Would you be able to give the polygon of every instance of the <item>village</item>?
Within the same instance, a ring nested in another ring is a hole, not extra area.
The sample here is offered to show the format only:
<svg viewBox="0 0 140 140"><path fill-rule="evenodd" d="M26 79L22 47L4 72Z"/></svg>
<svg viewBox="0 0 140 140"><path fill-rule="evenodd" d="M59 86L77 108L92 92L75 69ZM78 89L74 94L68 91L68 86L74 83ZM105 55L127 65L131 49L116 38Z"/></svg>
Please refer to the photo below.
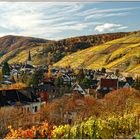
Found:
<svg viewBox="0 0 140 140"><path fill-rule="evenodd" d="M63 68L58 68L51 66L45 65L41 65L36 67L32 65L32 60L31 56L30 51L28 53L27 60L25 65L15 64L14 65L10 65L10 72L6 71L4 75L2 75L1 87L2 87L0 91L0 107L5 107L14 106L12 107L20 106L25 109L24 110L24 111L28 111L34 114L40 110L41 106L45 105L46 103L50 102L54 99L58 98L64 95L70 96L73 92L82 96L93 96L98 99L103 97L108 93L114 90L116 90L122 88L129 88L133 87L135 80L131 77L125 77L120 74L118 69L114 72L108 71L104 68L100 70L83 69L83 68L72 69L71 67ZM26 80L28 80L27 76L31 76L29 84L29 86L19 89L11 89L5 88L9 85L13 85L20 81L23 82Z"/></svg>

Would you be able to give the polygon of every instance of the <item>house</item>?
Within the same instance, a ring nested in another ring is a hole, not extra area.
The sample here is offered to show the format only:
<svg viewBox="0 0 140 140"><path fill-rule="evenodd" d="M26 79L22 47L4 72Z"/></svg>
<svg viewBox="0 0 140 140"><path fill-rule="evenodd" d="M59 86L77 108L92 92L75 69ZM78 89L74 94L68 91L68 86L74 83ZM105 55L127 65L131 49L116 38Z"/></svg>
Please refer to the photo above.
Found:
<svg viewBox="0 0 140 140"><path fill-rule="evenodd" d="M21 66L22 68L22 63L20 64L16 64L16 63L12 65L13 69L20 70Z"/></svg>
<svg viewBox="0 0 140 140"><path fill-rule="evenodd" d="M86 91L77 83L73 85L73 91L77 91L79 93L83 96L86 95Z"/></svg>
<svg viewBox="0 0 140 140"><path fill-rule="evenodd" d="M68 85L66 84L71 85L71 80L70 76L69 76L65 74L62 75L63 83L64 84L65 84Z"/></svg>
<svg viewBox="0 0 140 140"><path fill-rule="evenodd" d="M134 83L134 79L131 77L125 77L127 83L132 87Z"/></svg>
<svg viewBox="0 0 140 140"><path fill-rule="evenodd" d="M100 83L100 84L97 89L98 92L101 93L105 94L111 91L119 89L118 88L118 79L105 79L101 78Z"/></svg>
<svg viewBox="0 0 140 140"><path fill-rule="evenodd" d="M27 104L23 105L22 104L23 112L32 112L30 113L34 114L40 110L42 106L43 106L47 103L43 102L34 102L30 103Z"/></svg>
<svg viewBox="0 0 140 140"><path fill-rule="evenodd" d="M130 88L131 87L129 83L127 81L123 87L124 88Z"/></svg>
<svg viewBox="0 0 140 140"><path fill-rule="evenodd" d="M55 84L54 86L53 82L48 82L50 81L44 83L44 84L34 87L36 93L41 99L41 101L43 101L47 102L53 99L58 96L59 96L58 93L59 93L56 89Z"/></svg>
<svg viewBox="0 0 140 140"><path fill-rule="evenodd" d="M97 88L97 85L99 81L95 79L93 79L92 82L91 86L93 89Z"/></svg>
<svg viewBox="0 0 140 140"><path fill-rule="evenodd" d="M39 96L36 95L32 90L33 89L24 89L18 90L12 89L14 90L4 90L0 91L0 107L8 107L10 106L24 108L22 109L30 112L34 114L36 112L40 110L41 106L43 103L44 102L40 102L40 100Z"/></svg>
<svg viewBox="0 0 140 140"><path fill-rule="evenodd" d="M85 72L87 77L89 77L89 79L93 79L94 77L94 72L96 72L90 69L89 70L85 70L87 71Z"/></svg>
<svg viewBox="0 0 140 140"><path fill-rule="evenodd" d="M132 86L126 81L121 80L121 81L118 82L118 87L121 88L131 88Z"/></svg>
<svg viewBox="0 0 140 140"><path fill-rule="evenodd" d="M15 82L11 75L3 75L2 82L2 87L6 87L4 86L9 85L16 83Z"/></svg>

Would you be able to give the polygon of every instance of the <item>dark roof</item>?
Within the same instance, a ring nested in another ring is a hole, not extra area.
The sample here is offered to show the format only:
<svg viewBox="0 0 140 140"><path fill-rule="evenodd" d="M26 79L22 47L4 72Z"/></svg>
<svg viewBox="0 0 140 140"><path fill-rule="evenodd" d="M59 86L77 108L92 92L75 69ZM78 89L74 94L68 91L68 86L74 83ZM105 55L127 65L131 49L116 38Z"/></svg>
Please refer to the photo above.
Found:
<svg viewBox="0 0 140 140"><path fill-rule="evenodd" d="M131 77L127 77L125 78L126 80L129 84L130 85L132 86L134 82L134 79Z"/></svg>
<svg viewBox="0 0 140 140"><path fill-rule="evenodd" d="M118 84L119 87L125 87L123 86L127 83L124 81L119 81Z"/></svg>
<svg viewBox="0 0 140 140"><path fill-rule="evenodd" d="M118 83L118 79L101 79L101 88L105 87L110 88L110 87L113 88L117 88Z"/></svg>
<svg viewBox="0 0 140 140"><path fill-rule="evenodd" d="M24 104L28 104L30 102L38 101L38 96L33 93L33 92L26 89L27 90L8 90L0 91L0 106L14 105L16 102L19 102L23 104L24 102Z"/></svg>
<svg viewBox="0 0 140 140"><path fill-rule="evenodd" d="M34 88L36 92L41 91L52 91L54 88L55 90L55 88L54 84L53 84L49 83L51 84L46 84L35 87Z"/></svg>
<svg viewBox="0 0 140 140"><path fill-rule="evenodd" d="M31 65L27 64L23 66L25 67L23 68L35 68Z"/></svg>

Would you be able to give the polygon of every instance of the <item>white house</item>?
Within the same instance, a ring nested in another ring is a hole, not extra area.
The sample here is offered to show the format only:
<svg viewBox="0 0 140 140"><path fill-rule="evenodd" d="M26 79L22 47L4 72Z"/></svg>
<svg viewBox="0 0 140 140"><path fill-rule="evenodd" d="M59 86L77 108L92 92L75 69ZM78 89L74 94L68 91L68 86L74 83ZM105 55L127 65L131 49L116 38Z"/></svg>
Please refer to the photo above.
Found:
<svg viewBox="0 0 140 140"><path fill-rule="evenodd" d="M75 88L72 90L77 91L82 95L86 95L86 93L80 85L76 83L73 87Z"/></svg>
<svg viewBox="0 0 140 140"><path fill-rule="evenodd" d="M42 105L43 106L47 103L45 102L34 102L27 105L23 105L23 107L22 105L23 111L28 112L32 112L30 113L34 114L39 111L40 111Z"/></svg>

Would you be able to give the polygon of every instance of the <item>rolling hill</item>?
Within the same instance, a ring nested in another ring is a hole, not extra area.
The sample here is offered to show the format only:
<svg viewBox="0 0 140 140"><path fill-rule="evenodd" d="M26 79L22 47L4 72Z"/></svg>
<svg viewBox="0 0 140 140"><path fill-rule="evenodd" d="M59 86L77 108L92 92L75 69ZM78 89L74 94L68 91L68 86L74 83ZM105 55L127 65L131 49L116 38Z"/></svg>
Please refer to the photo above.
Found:
<svg viewBox="0 0 140 140"><path fill-rule="evenodd" d="M54 65L55 66L57 66L64 67L69 65L74 68L74 67L78 67L78 66L91 69L99 69L103 67L104 67L111 70L118 69L122 70L120 71L129 72L140 73L140 31L136 31L138 32L133 32L129 35L121 38L110 41L107 42L101 45L91 47L77 52L72 54L65 57Z"/></svg>
<svg viewBox="0 0 140 140"><path fill-rule="evenodd" d="M32 57L32 60L34 65L50 63L52 64L57 62L63 58L63 57L78 51L81 50L102 44L108 41L123 37L128 35L130 33L126 33L121 32L117 33L112 33L96 35L82 36L65 39L64 39L57 41L53 41L42 39L35 38L31 37L15 36L9 35L10 36L5 36L0 38L0 63L7 61L11 64L16 63L25 63L27 56L27 51L30 49Z"/></svg>
<svg viewBox="0 0 140 140"><path fill-rule="evenodd" d="M42 44L46 44L51 41L43 39L30 37L18 36L9 35L7 36L1 37L0 40L0 62L7 61L10 63L19 62L24 62L26 59L27 55L27 51L30 49L31 49L31 53L32 52L41 48Z"/></svg>

